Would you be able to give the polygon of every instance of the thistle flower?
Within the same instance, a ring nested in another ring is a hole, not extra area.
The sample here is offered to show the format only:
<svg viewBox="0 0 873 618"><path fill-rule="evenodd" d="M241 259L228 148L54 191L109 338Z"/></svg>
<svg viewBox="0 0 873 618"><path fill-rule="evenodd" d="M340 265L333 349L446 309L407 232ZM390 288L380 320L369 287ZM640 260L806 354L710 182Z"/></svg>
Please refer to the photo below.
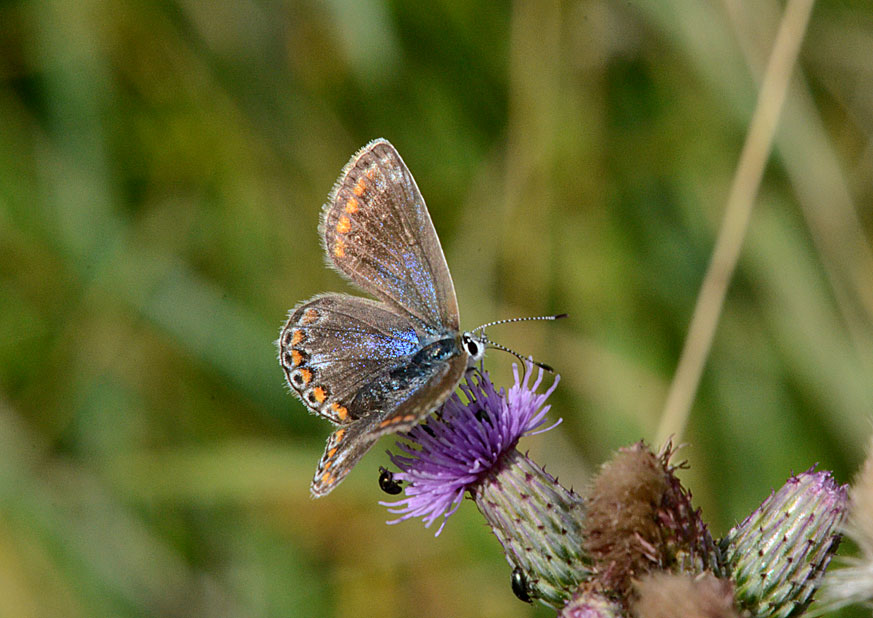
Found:
<svg viewBox="0 0 873 618"><path fill-rule="evenodd" d="M444 405L439 414L406 433L396 447L404 454L388 453L391 460L400 470L393 478L405 482L405 497L395 503L382 503L399 516L389 524L420 516L427 526L442 518L437 534L441 532L449 516L457 510L465 494L469 493L497 536L511 565L518 568L512 577L524 580L526 596L560 607L590 572L582 550L581 532L584 515L583 501L578 495L561 487L554 478L516 449L520 437L548 431L561 421L544 428L550 406L544 403L558 384L558 377L544 393L536 393L544 377L541 369L531 385L532 366L528 365L523 379L514 366L515 384L506 392L496 390L486 373L476 375L461 386L467 402L455 395Z"/></svg>
<svg viewBox="0 0 873 618"><path fill-rule="evenodd" d="M461 387L466 401L454 394L436 415L401 436L397 454L388 452L399 473L381 470L380 485L388 493L406 492L397 502L382 503L398 517L389 524L420 516L427 527L440 519L437 536L466 495L471 497L497 537L512 568L512 591L523 601L537 600L561 610L561 618L616 618L631 613L642 618L655 618L668 615L779 618L800 614L807 607L839 542L839 528L847 508L846 488L838 486L828 473L807 472L792 478L717 545L674 472L680 465L671 464L673 450L669 443L657 456L641 442L623 449L601 469L586 500L566 488L516 448L521 436L547 431L548 398L558 384L558 379L543 393L536 392L542 383L542 369L531 385L532 368L529 364L523 378L514 367L515 384L507 391L497 391L485 373L475 374Z"/></svg>
<svg viewBox="0 0 873 618"><path fill-rule="evenodd" d="M559 383L559 376L545 393L536 394L544 376L541 369L534 384L530 385L530 365L523 379L519 379L518 368L514 366L515 383L507 392L496 390L487 373L476 374L461 385L467 404L455 393L445 404L439 413L401 436L409 442L398 442L396 447L406 455L388 453L390 460L402 471L393 475L393 479L407 482L405 498L393 503L382 503L393 513L402 516L387 523L393 524L411 518L422 517L426 527L443 518L436 535L440 534L447 520L458 508L466 491L472 488L501 462L504 455L514 449L521 437L546 431L559 424L560 420L545 429L540 429L551 406L543 404Z"/></svg>

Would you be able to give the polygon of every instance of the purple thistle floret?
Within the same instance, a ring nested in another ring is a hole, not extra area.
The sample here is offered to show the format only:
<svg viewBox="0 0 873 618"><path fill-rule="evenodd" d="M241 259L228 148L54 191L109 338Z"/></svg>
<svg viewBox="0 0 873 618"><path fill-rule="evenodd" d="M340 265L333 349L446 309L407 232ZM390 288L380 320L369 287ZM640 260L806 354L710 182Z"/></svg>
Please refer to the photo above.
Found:
<svg viewBox="0 0 873 618"><path fill-rule="evenodd" d="M447 520L459 507L466 491L471 488L500 461L504 454L513 450L521 437L547 431L560 423L561 419L548 427L541 429L551 406L544 404L559 382L559 376L544 393L535 393L543 378L543 369L539 370L536 380L530 385L532 366L528 364L523 378L519 377L518 367L513 365L515 382L508 392L496 391L486 372L475 374L460 386L468 402L465 404L456 393L444 404L439 413L401 436L408 442L398 442L396 447L405 454L388 453L392 463L402 470L393 477L406 482L404 499L394 502L381 502L390 512L401 516L387 523L391 524L421 516L427 528L442 515L443 520L435 535L440 534Z"/></svg>

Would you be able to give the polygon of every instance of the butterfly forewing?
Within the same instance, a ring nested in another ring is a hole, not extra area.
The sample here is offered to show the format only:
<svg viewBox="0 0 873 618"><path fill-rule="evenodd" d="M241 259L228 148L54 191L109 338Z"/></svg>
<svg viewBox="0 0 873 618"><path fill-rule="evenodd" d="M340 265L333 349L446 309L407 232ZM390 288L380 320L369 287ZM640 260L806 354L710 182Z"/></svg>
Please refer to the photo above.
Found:
<svg viewBox="0 0 873 618"><path fill-rule="evenodd" d="M375 140L358 152L344 168L325 206L321 230L327 254L333 265L362 289L410 314L432 330L458 331L459 327L457 300L442 249L423 199L412 176L394 147L385 140Z"/></svg>
<svg viewBox="0 0 873 618"><path fill-rule="evenodd" d="M413 379L404 389L393 392L395 406L387 415L380 409L374 409L351 423L336 430L329 438L311 485L311 492L316 498L325 495L341 482L351 469L381 435L410 429L441 404L451 395L466 368L466 358L455 354L446 361L433 364L422 369L417 379Z"/></svg>
<svg viewBox="0 0 873 618"><path fill-rule="evenodd" d="M335 486L341 482L359 460L367 452L378 437L373 430L381 416L378 411L374 411L347 426L339 428L328 438L324 453L318 464L314 477L311 483L311 492L314 497L321 497L333 490Z"/></svg>
<svg viewBox="0 0 873 618"><path fill-rule="evenodd" d="M372 429L377 436L408 430L420 422L429 414L439 408L454 391L467 369L467 358L466 354L457 353L432 368L426 378L417 384L415 391L398 402L395 408L383 416L377 425Z"/></svg>

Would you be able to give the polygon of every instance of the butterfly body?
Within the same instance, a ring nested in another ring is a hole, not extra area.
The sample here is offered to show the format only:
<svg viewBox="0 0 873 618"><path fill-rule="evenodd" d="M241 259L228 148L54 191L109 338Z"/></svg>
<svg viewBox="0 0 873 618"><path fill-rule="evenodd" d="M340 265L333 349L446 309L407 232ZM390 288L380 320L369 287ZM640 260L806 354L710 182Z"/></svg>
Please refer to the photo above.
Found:
<svg viewBox="0 0 873 618"><path fill-rule="evenodd" d="M426 384L429 378L454 357L458 357L462 355L457 338L444 338L425 345L413 355L408 358L408 362L402 363L389 370L384 376L379 376L361 389L354 398L355 407L370 409L385 409L396 407L407 395L413 393Z"/></svg>
<svg viewBox="0 0 873 618"><path fill-rule="evenodd" d="M310 411L338 425L328 441L311 486L313 496L329 494L380 436L411 428L443 403L451 395L467 369L477 362L485 351L484 336L460 332L457 300L444 255L421 194L397 151L386 140L375 140L358 152L344 168L325 205L320 231L329 263L352 282L378 299L373 300L342 294L320 294L292 310L279 338L279 359L289 385Z"/></svg>

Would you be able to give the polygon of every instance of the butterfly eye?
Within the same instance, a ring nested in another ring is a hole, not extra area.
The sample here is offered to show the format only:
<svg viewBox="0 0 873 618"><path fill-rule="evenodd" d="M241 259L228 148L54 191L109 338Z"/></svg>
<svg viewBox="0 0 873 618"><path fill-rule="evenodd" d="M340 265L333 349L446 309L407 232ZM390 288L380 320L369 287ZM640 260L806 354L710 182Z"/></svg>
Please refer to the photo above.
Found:
<svg viewBox="0 0 873 618"><path fill-rule="evenodd" d="M478 360L484 354L485 348L483 344L468 333L465 333L462 337L463 346L470 357L474 360Z"/></svg>

